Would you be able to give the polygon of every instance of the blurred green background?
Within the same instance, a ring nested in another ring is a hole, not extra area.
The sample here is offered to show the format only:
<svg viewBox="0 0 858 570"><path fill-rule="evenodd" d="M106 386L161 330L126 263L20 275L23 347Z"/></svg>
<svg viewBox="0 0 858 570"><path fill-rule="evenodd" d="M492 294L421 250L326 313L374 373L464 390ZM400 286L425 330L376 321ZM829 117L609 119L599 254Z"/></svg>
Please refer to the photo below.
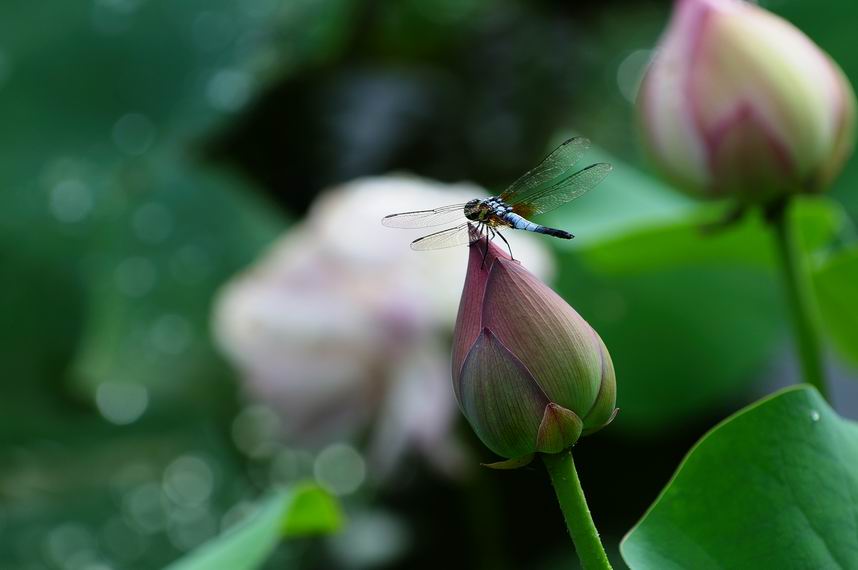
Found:
<svg viewBox="0 0 858 570"><path fill-rule="evenodd" d="M633 103L638 78L669 15L670 2L616 0L589 3L470 0L183 0L100 0L39 3L9 0L0 5L0 202L0 375L0 568L89 570L161 568L225 529L270 487L312 475L313 452L278 439L275 452L256 457L242 446L244 427L265 438L267 416L243 395L239 375L215 349L210 322L214 293L305 214L321 189L362 176L404 171L448 182L468 180L497 192L570 133L586 134L617 169L594 194L549 218L580 236L569 248L553 243L558 273L553 285L602 335L617 365L620 415L612 426L581 443L577 462L601 531L613 546L644 512L695 439L728 413L798 376L765 235L753 222L708 241L689 229L707 216L654 178L639 155ZM447 478L412 456L388 485L367 486L343 498L347 528L337 536L284 542L269 562L270 568L553 568L575 563L549 489L538 469ZM760 3L796 24L829 53L858 85L858 58L853 39L858 7L852 0L775 0ZM846 417L858 417L856 371L830 352L836 408ZM831 193L852 219L858 215L858 161L852 159ZM672 239L637 240L639 231L676 223ZM457 434L480 460L490 459L462 425Z"/></svg>

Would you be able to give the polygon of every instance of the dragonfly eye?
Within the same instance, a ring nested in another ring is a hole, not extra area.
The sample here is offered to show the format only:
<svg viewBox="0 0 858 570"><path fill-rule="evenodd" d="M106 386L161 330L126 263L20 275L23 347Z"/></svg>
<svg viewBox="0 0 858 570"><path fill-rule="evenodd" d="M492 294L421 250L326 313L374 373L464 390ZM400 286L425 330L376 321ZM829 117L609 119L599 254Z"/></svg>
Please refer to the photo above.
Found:
<svg viewBox="0 0 858 570"><path fill-rule="evenodd" d="M466 203L464 207L464 214L467 219L472 220L478 220L480 207L479 209L480 200L475 199Z"/></svg>

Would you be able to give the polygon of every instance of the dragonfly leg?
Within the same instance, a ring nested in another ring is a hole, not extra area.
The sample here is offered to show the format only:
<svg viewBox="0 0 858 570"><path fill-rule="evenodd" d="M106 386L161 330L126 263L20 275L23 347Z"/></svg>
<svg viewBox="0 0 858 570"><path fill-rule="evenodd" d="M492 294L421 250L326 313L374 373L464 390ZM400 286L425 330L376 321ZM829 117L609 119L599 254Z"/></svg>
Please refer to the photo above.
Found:
<svg viewBox="0 0 858 570"><path fill-rule="evenodd" d="M488 234L487 227L485 224L481 224L478 226L481 234L485 234L485 245L482 258L481 268L485 268L485 262L488 252L489 239Z"/></svg>
<svg viewBox="0 0 858 570"><path fill-rule="evenodd" d="M514 257L511 250L511 247L508 241L501 232L495 232L497 236L499 236L504 242L507 246L510 254L510 259L514 261Z"/></svg>

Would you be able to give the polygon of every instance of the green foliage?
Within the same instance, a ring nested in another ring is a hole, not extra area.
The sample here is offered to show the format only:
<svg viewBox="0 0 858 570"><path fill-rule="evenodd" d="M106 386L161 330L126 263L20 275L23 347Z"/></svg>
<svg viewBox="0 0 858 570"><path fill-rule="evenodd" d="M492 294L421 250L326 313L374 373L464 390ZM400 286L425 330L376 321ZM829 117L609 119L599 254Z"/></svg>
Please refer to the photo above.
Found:
<svg viewBox="0 0 858 570"><path fill-rule="evenodd" d="M100 562L112 567L160 568L214 533L225 510L269 482L267 472L255 479L229 440L229 426L241 401L232 374L213 348L209 315L220 284L253 260L328 181L402 169L447 180L473 180L489 186L506 184L535 159L544 140L571 126L621 157L594 151L589 159L613 162L615 171L598 190L541 220L579 234L570 244L555 243L560 263L558 289L599 332L609 347L618 372L620 413L611 433L638 436L652 430L671 431L744 397L786 336L767 235L756 217L714 236L701 236L699 225L719 219L723 211L701 207L645 173L636 151L632 104L618 84L627 56L653 45L668 16L669 4L623 2L622 10L517 2L408 0L404 2L223 0L62 2L47 11L40 3L13 0L0 6L0 254L4 273L0 285L3 397L0 403L0 491L6 504L0 567L66 564L47 555L66 524L86 530ZM273 494L254 517L200 551L201 560L262 561L285 534L299 536L333 528L339 511L322 492ZM855 249L825 251L832 237L824 202L807 210L818 233L808 241L823 320L834 346L856 361ZM827 49L857 84L853 0L785 0L768 3ZM214 485L204 505L189 509L169 502L163 476L179 457L203 458ZM95 396L105 384L144 388L146 412L131 425L108 424ZM264 191L224 165L243 153L253 158L245 169L266 183L285 171L298 183L266 187L291 208L285 216L260 196ZM852 160L832 193L854 217L858 210L858 160ZM212 163L208 149L238 125L250 133ZM162 518L159 528L143 528L128 507L147 496L144 512ZM111 542L100 533L118 526L126 540ZM434 525L426 540L437 540L447 527ZM438 496L417 476L420 494Z"/></svg>
<svg viewBox="0 0 858 570"><path fill-rule="evenodd" d="M658 430L686 421L746 390L749 378L764 365L783 332L779 301L771 292L777 285L770 270L769 236L754 218L737 227L726 228L713 237L703 235L701 225L719 219L719 212L699 208L657 180L601 151L588 158L614 163L614 171L603 184L570 207L556 212L554 222L581 235L559 252L560 275L556 285L561 294L593 325L608 345L618 374L618 405L621 409L615 428L634 432ZM825 225L827 216L825 208L810 220Z"/></svg>
<svg viewBox="0 0 858 570"><path fill-rule="evenodd" d="M134 177L129 179L125 170L116 175L115 189L129 196L113 223L101 229L105 243L99 262L90 268L88 310L76 358L72 364L71 388L78 395L89 399L103 381L146 385L152 397L177 403L191 397L196 403L214 396L211 380L223 366L209 341L209 315L217 288L237 270L250 262L261 247L271 241L283 224L256 199L249 186L231 174L208 168L204 169L158 156L133 164ZM205 208L200 207L203 192L205 196ZM177 375L187 381L176 383Z"/></svg>
<svg viewBox="0 0 858 570"><path fill-rule="evenodd" d="M749 269L705 268L677 268L628 276L621 281L610 279L574 266L576 260L563 256L564 265L558 285L564 296L599 333L609 348L616 369L618 388L617 402L620 412L611 428L634 433L677 428L681 423L693 420L701 413L749 391L750 380L769 358L783 330L779 301L770 292L777 285L764 271Z"/></svg>
<svg viewBox="0 0 858 570"><path fill-rule="evenodd" d="M215 475L204 518L191 533L169 535L166 524L142 534L133 516L117 526L127 542L118 554L113 550L122 540L100 544L97 554L123 567L157 568L210 535L227 506L247 496L246 479L224 430L237 406L229 371L213 350L208 319L214 295L221 283L249 262L286 224L245 180L224 168L202 162L201 137L222 125L249 101L268 69L257 56L270 45L261 38L237 50L236 39L278 25L262 12L264 3L238 5L230 0L181 2L72 2L54 6L49 17L33 3L14 1L0 5L0 118L5 126L0 142L0 257L4 271L0 286L3 398L0 404L0 487L9 504L5 539L0 546L0 567L54 564L39 545L21 547L31 535L43 537L68 522L94 536L104 524L126 514L128 501L143 489L152 499L147 512L165 516L161 475L180 456L202 457ZM95 395L104 384L114 388L109 404L124 408L123 393L137 396L132 416L107 414ZM238 81L228 90L219 77ZM124 481L128 473L137 473L142 480ZM174 505L170 514L188 515ZM128 547L144 540L146 549Z"/></svg>
<svg viewBox="0 0 858 570"><path fill-rule="evenodd" d="M284 537L295 537L330 533L339 530L343 524L343 515L338 504L330 494L317 486L308 484L295 487L292 495L291 502L283 518L282 532Z"/></svg>
<svg viewBox="0 0 858 570"><path fill-rule="evenodd" d="M292 538L301 536L326 534L338 531L343 523L342 514L336 501L325 491L315 485L305 484L275 493L259 504L254 512L248 518L167 567L168 570L215 570L228 568L232 570L250 570L259 567L275 549L282 538Z"/></svg>
<svg viewBox="0 0 858 570"><path fill-rule="evenodd" d="M622 555L632 569L709 568L850 568L858 557L855 520L858 502L858 424L840 418L813 389L801 387L788 389L747 408L717 426L692 449L656 502L621 544Z"/></svg>
<svg viewBox="0 0 858 570"><path fill-rule="evenodd" d="M825 330L839 351L854 364L858 366L858 342L856 342L856 331L858 331L858 298L855 291L858 286L858 250L854 246L826 258L814 273L814 283Z"/></svg>
<svg viewBox="0 0 858 570"><path fill-rule="evenodd" d="M734 224L718 226L725 213L712 207L688 212L682 219L665 223L655 223L639 229L632 227L613 237L584 248L585 260L601 271L612 272L634 272L651 271L679 266L715 266L727 264L765 268L772 267L777 261L774 256L771 231L758 211L749 212ZM814 251L828 244L836 234L841 222L840 211L831 201L824 199L806 199L797 201L791 215L808 251Z"/></svg>
<svg viewBox="0 0 858 570"><path fill-rule="evenodd" d="M614 171L600 186L569 208L558 210L549 222L582 234L559 252L561 270L557 288L604 338L614 360L619 380L617 429L657 430L694 418L698 414L749 391L751 378L766 365L777 343L784 341L784 317L772 232L759 212L749 211L736 223L706 229L724 219L724 207L699 206L684 199L663 183L598 149L587 161L603 160L614 164ZM845 217L840 207L830 199L815 197L796 200L789 214L807 256L824 250L840 237ZM854 289L854 284L843 283L844 293Z"/></svg>

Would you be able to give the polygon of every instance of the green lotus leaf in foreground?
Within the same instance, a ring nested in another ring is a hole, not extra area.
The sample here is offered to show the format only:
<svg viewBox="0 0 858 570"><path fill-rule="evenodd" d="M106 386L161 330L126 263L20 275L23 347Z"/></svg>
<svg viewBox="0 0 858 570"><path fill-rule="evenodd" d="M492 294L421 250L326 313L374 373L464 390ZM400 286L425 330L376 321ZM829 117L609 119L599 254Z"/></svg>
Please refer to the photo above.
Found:
<svg viewBox="0 0 858 570"><path fill-rule="evenodd" d="M858 559L858 430L858 424L839 417L812 387L789 388L742 410L713 429L689 453L666 488L640 522L627 535L620 546L623 557L631 569L674 569L843 568L853 567Z"/></svg>

